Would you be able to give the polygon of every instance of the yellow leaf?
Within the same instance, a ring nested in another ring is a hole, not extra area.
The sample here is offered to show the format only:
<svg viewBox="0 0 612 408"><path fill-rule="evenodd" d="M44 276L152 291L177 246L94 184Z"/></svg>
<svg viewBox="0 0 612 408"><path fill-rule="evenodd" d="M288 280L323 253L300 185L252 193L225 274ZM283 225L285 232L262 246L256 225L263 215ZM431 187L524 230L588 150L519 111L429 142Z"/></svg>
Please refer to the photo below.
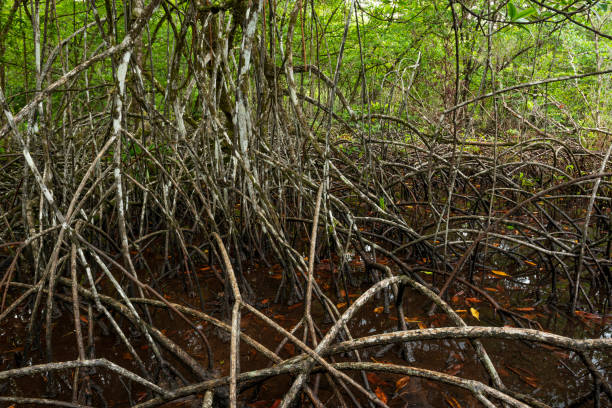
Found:
<svg viewBox="0 0 612 408"><path fill-rule="evenodd" d="M382 306L380 306L373 309L375 310L372 310L376 313L382 313L384 309L384 307Z"/></svg>
<svg viewBox="0 0 612 408"><path fill-rule="evenodd" d="M531 261L525 260L524 262L529 265L532 266L536 266L537 264Z"/></svg>
<svg viewBox="0 0 612 408"><path fill-rule="evenodd" d="M345 302L341 303L340 303L336 305L338 309L345 307L348 304Z"/></svg>
<svg viewBox="0 0 612 408"><path fill-rule="evenodd" d="M417 317L404 317L405 322L409 323L412 322L420 322L419 318Z"/></svg>
<svg viewBox="0 0 612 408"><path fill-rule="evenodd" d="M461 406L459 402L453 397L447 397L449 396L445 397L447 404L452 408L461 408Z"/></svg>
<svg viewBox="0 0 612 408"><path fill-rule="evenodd" d="M499 276L509 276L508 274L502 271L496 270L491 270L491 274L492 273Z"/></svg>
<svg viewBox="0 0 612 408"><path fill-rule="evenodd" d="M424 323L420 322L418 322L418 325L420 329L427 329L427 327Z"/></svg>
<svg viewBox="0 0 612 408"><path fill-rule="evenodd" d="M474 308L470 308L470 312L472 315L473 316L478 320L479 320L479 312Z"/></svg>

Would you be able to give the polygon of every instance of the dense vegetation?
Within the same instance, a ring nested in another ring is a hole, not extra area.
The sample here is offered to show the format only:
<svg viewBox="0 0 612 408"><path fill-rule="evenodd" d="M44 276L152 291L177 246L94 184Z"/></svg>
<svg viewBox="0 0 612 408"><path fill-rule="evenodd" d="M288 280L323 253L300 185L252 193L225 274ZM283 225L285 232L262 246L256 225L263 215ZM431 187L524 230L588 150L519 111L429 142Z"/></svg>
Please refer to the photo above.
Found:
<svg viewBox="0 0 612 408"><path fill-rule="evenodd" d="M438 392L448 406L605 406L612 403L609 366L612 253L612 3L608 0L443 1L399 0L294 1L258 0L138 0L126 1L8 0L0 2L0 296L1 397L7 404L74 406L161 406L171 401L209 406L403 406L408 382L418 378L447 387ZM531 390L508 384L501 363L484 348L523 341L548 353L569 353L565 367L575 376L570 395L540 393L539 377L512 369ZM469 374L457 365L440 369L410 358L416 345L442 339L463 339L476 368ZM384 316L395 327L371 334L349 324L355 316ZM551 333L551 316L563 316L569 325L588 324L581 335ZM392 364L366 358L371 350L389 351L392 344L402 358ZM276 394L266 395L266 382L275 384ZM418 297L421 310L412 310Z"/></svg>

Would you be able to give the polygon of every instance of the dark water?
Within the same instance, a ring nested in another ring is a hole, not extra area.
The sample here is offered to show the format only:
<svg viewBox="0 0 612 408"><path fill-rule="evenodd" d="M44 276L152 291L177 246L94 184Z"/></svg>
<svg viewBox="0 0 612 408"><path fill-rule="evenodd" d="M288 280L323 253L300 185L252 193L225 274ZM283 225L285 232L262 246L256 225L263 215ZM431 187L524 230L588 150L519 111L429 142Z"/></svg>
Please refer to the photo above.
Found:
<svg viewBox="0 0 612 408"><path fill-rule="evenodd" d="M531 395L555 407L565 407L569 402L592 390L592 381L588 372L574 353L522 342L501 340L482 340L506 387ZM572 316L543 302L534 306L543 289L534 280L537 274L510 278L487 274L477 283L488 289L500 305L524 315L533 321L532 326L573 338L612 337L610 321L586 314ZM477 360L470 342L459 340L409 342L407 360L401 359L398 346L372 348L362 352L363 360L401 364L438 371L487 383L486 375ZM471 394L460 389L417 378L404 378L394 375L368 374L370 385L386 396L390 407L475 407L480 405ZM288 330L300 322L303 312L303 302L289 306L272 303L279 281L278 270L269 271L261 267L247 270L246 277L259 297L254 304ZM23 355L24 335L30 311L24 306L0 326L0 369L13 368L20 364L36 364L44 361L43 353L35 350L27 361ZM470 325L504 325L484 298L466 288L458 287L449 291L449 302ZM398 324L392 298L389 315L382 310L383 298L371 300L348 324L354 338L395 330ZM191 327L166 312L152 308L155 325L205 366L207 362L206 351ZM99 370L92 376L110 407L130 406L130 395L133 402L148 398L144 390L124 384L114 375ZM407 288L403 307L409 328L450 326L449 320L442 314L427 315L429 301ZM71 311L64 307L54 323L54 361L64 361L78 359ZM107 333L95 326L95 356L106 358L139 374L138 368L125 348L111 332ZM257 390L251 389L243 393L244 402L254 407L272 407L290 385L290 377L284 376L267 380ZM208 267L196 273L203 289L206 312L221 319L224 288ZM214 366L219 375L227 375L229 370L229 336L205 323L195 322L202 325L214 351ZM48 396L45 377L38 375L2 384L1 395ZM246 312L242 317L242 330L272 350L282 340L282 336ZM166 280L162 291L170 301L199 308L199 297L185 295L181 277ZM345 297L337 298L328 264L322 262L316 272L317 282L338 303L340 312L346 310ZM267 367L270 362L242 342L241 349L241 372ZM55 378L60 390L56 398L69 401L71 397L72 372L65 372ZM610 381L611 355L592 353L588 356ZM357 261L354 265L356 279L364 281L361 287L349 288L349 298L352 302L369 285ZM150 362L150 352L144 338L132 336L131 340L145 363ZM313 316L322 332L331 325L325 321L321 307L315 302L313 306ZM318 394L323 402L333 394L323 377ZM281 351L281 357L286 358L296 355L296 347L288 343ZM185 399L166 406L190 406L196 401ZM479 321L470 312L470 307L479 313ZM342 356L336 356L336 361L347 360ZM304 331L298 330L297 335L301 338ZM610 402L602 397L603 406ZM122 321L127 333L132 333Z"/></svg>

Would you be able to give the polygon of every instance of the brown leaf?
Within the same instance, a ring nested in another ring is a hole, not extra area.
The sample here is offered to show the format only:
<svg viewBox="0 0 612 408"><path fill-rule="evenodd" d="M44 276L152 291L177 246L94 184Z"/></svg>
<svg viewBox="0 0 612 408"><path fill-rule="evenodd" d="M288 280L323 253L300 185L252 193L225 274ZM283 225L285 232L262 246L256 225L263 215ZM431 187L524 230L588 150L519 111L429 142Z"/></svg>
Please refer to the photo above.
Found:
<svg viewBox="0 0 612 408"><path fill-rule="evenodd" d="M295 347L294 345L290 343L286 343L284 347L291 356L295 355Z"/></svg>
<svg viewBox="0 0 612 408"><path fill-rule="evenodd" d="M447 374L455 376L463 367L463 363L456 363L448 368L446 371Z"/></svg>
<svg viewBox="0 0 612 408"><path fill-rule="evenodd" d="M126 352L122 354L122 358L125 360L133 360L134 358L131 353L127 352Z"/></svg>
<svg viewBox="0 0 612 408"><path fill-rule="evenodd" d="M368 372L370 373L366 373L366 376L368 380L371 384L380 386L381 385L386 385L386 383L382 380L374 373Z"/></svg>
<svg viewBox="0 0 612 408"><path fill-rule="evenodd" d="M303 302L300 302L296 303L288 307L289 310L292 310L298 308L303 305Z"/></svg>

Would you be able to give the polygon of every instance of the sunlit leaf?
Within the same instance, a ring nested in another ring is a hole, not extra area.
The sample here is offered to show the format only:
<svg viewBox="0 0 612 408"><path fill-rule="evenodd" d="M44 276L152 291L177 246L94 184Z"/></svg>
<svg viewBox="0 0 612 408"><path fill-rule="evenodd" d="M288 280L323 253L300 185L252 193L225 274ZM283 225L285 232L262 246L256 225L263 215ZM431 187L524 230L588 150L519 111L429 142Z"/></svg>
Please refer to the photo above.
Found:
<svg viewBox="0 0 612 408"><path fill-rule="evenodd" d="M476 318L478 321L479 319L479 312L474 308L470 308L470 312L472 316Z"/></svg>

